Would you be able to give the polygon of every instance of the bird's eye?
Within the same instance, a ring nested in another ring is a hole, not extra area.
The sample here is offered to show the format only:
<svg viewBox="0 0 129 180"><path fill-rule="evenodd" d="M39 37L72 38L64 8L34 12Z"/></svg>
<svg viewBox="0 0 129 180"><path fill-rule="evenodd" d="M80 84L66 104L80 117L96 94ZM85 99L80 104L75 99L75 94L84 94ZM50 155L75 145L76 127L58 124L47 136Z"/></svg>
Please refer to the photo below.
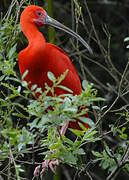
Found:
<svg viewBox="0 0 129 180"><path fill-rule="evenodd" d="M38 15L40 16L42 13L41 11L38 11L37 14Z"/></svg>

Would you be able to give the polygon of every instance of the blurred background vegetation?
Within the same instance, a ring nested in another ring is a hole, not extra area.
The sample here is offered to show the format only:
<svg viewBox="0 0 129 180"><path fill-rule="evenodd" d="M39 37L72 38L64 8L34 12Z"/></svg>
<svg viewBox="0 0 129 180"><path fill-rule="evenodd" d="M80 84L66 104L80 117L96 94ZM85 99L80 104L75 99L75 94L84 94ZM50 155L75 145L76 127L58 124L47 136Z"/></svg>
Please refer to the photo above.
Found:
<svg viewBox="0 0 129 180"><path fill-rule="evenodd" d="M123 41L129 35L129 4L128 0L71 0L67 1L63 0L57 1L59 0L38 0L25 0L0 0L0 10L1 14L0 25L0 83L1 93L0 91L1 133L5 127L6 128L10 126L11 122L16 125L17 118L12 115L15 109L12 110L12 106L11 102L3 105L5 98L13 89L8 88L12 86L18 87L20 82L20 78L18 66L18 52L27 46L27 41L20 29L19 24L19 18L22 11L28 4L34 4L42 7L47 10L48 14L72 29L84 38L92 48L94 52L93 56L88 54L84 47L74 39L63 32L50 28L44 27L40 28L47 41L54 43L63 49L70 57L78 72L80 79L82 80L86 79L90 83L94 83L94 88L98 90L98 95L108 100L98 105L102 108L98 112L94 112L91 108L89 115L94 121L99 121L99 126L98 130L101 137L101 141L94 143L90 143L84 147L87 155L84 159L85 166L82 170L78 170L67 165L61 165L61 169L56 178L51 172L44 174L46 175L42 179L63 179L69 180L76 179L81 180L85 179L90 180L115 180L113 179L122 180L120 179L129 180L129 131L128 127L129 123L128 113L129 109L129 70L128 57L129 55L127 46L129 41ZM6 144L5 149L0 149L0 157L1 161L0 172L1 178L6 179L17 179L21 176L21 179L32 179L34 167L32 163L28 160L34 156L28 154L22 160L22 155L18 160L20 165L20 160L25 162L20 170L21 167L17 165L11 169L11 165L14 159L8 158L6 152L5 159L3 152L7 150L7 146ZM14 97L11 101L16 102L22 105L26 105L28 100L20 97L19 99ZM7 132L3 132L1 135L1 148L5 137L6 143L8 144ZM28 140L30 142L25 128L22 132ZM27 125L26 121L22 121L19 126L23 127ZM11 77L17 77L18 81L13 82L14 79L8 79ZM36 161L42 162L40 160L40 156L36 156ZM10 175L11 173L18 174L14 178ZM9 102L6 98L6 103ZM13 133L16 135L17 131ZM6 110L6 116L4 111ZM91 149L93 152L91 155ZM24 168L24 174L22 171Z"/></svg>

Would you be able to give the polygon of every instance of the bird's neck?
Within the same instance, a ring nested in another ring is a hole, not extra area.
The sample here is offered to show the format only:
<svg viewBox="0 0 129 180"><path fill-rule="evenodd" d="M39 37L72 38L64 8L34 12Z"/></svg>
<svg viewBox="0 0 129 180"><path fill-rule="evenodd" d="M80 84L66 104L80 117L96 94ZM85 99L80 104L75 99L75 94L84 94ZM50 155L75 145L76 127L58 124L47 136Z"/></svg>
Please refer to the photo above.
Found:
<svg viewBox="0 0 129 180"><path fill-rule="evenodd" d="M29 46L33 46L37 44L41 46L43 46L45 43L45 39L42 34L38 29L38 27L32 24L31 26L29 23L29 27L25 27L25 25L23 29L22 27L22 30L28 40Z"/></svg>

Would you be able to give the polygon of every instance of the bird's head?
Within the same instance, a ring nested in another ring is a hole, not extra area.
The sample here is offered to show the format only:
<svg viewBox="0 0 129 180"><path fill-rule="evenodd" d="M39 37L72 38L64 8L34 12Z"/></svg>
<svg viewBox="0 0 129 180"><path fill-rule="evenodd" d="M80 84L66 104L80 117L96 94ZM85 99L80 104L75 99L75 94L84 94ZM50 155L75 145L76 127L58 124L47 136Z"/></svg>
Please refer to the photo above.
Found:
<svg viewBox="0 0 129 180"><path fill-rule="evenodd" d="M31 6L26 7L22 13L20 19L20 24L23 30L25 24L33 24L35 26L40 27L38 26L43 26L47 25L52 26L59 29L64 31L75 37L77 39L87 48L91 55L92 54L93 54L92 50L88 44L77 34L73 31L59 22L52 18L48 16L47 12L43 9L40 7L33 5L29 5ZM31 29L30 30L31 32Z"/></svg>
<svg viewBox="0 0 129 180"><path fill-rule="evenodd" d="M22 25L26 23L28 24L32 24L38 26L42 26L46 24L45 21L47 14L45 10L39 7L34 5L29 5L31 6L26 7L23 11L21 15L20 20L21 27L24 26Z"/></svg>

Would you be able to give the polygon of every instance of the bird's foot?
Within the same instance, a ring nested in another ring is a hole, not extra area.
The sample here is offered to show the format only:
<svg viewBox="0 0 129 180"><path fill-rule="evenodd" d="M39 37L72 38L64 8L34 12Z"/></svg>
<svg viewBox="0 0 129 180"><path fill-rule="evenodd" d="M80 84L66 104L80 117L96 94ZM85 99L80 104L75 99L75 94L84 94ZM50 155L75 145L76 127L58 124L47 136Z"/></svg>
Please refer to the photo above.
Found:
<svg viewBox="0 0 129 180"><path fill-rule="evenodd" d="M49 167L54 174L56 171L56 166L58 166L60 162L58 161L60 160L54 159L51 160L47 160L43 161L41 167L40 165L35 168L34 172L34 176L36 176L40 169L41 168L42 168L40 174L41 176Z"/></svg>
<svg viewBox="0 0 129 180"><path fill-rule="evenodd" d="M35 168L34 173L34 175L35 177L40 170L41 169L40 175L42 175L48 168L49 167L52 171L54 174L56 170L56 166L58 166L60 162L58 159L52 158L54 159L50 159L52 160L46 159L47 160L43 161L41 167L40 165ZM66 125L62 126L62 128L60 130L60 134L63 135L64 135L68 127L69 123L70 122L66 122ZM53 151L50 150L50 154L51 152L53 155ZM49 157L48 156L47 154L45 158Z"/></svg>
<svg viewBox="0 0 129 180"><path fill-rule="evenodd" d="M69 125L69 120L68 122L67 120L66 125L62 126L61 131L60 129L60 134L63 135L65 134L67 129Z"/></svg>

